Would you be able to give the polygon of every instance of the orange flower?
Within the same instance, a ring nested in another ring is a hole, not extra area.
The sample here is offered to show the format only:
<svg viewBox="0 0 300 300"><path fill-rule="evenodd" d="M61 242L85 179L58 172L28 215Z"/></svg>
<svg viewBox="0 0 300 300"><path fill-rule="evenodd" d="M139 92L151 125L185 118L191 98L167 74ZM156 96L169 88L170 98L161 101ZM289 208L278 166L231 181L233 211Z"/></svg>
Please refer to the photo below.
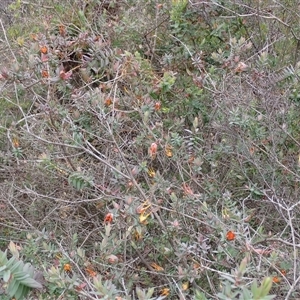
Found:
<svg viewBox="0 0 300 300"><path fill-rule="evenodd" d="M150 204L148 200L146 201L138 207L137 208L137 213L140 214L139 219L140 223L144 225L147 225L147 218L150 216L151 212L151 202Z"/></svg>
<svg viewBox="0 0 300 300"><path fill-rule="evenodd" d="M105 101L105 103L104 103L106 107L110 106L112 103L112 99L111 98L107 98Z"/></svg>
<svg viewBox="0 0 300 300"><path fill-rule="evenodd" d="M227 231L226 238L229 242L230 241L234 240L236 235L235 234L234 232L230 231L228 233Z"/></svg>
<svg viewBox="0 0 300 300"><path fill-rule="evenodd" d="M149 154L152 160L153 159L156 157L157 151L158 146L157 143L153 142L150 147L149 150Z"/></svg>
<svg viewBox="0 0 300 300"><path fill-rule="evenodd" d="M160 295L163 296L168 296L170 293L170 289L168 288L164 288L160 291Z"/></svg>
<svg viewBox="0 0 300 300"><path fill-rule="evenodd" d="M12 142L14 147L15 148L19 148L20 144L19 145L19 140L16 138L14 138Z"/></svg>
<svg viewBox="0 0 300 300"><path fill-rule="evenodd" d="M65 26L61 24L60 26L59 24L59 32L61 36L65 36L66 34L66 30Z"/></svg>
<svg viewBox="0 0 300 300"><path fill-rule="evenodd" d="M249 150L250 155L252 155L256 152L256 148L255 147L251 147Z"/></svg>
<svg viewBox="0 0 300 300"><path fill-rule="evenodd" d="M47 46L43 45L45 46L41 46L40 48L40 52L43 54L47 54L48 53L48 49Z"/></svg>
<svg viewBox="0 0 300 300"><path fill-rule="evenodd" d="M279 282L281 281L279 277L275 276L274 276L272 280L273 282L277 284L277 283L281 283Z"/></svg>
<svg viewBox="0 0 300 300"><path fill-rule="evenodd" d="M72 266L69 264L65 264L63 267L64 271L69 272L72 270Z"/></svg>
<svg viewBox="0 0 300 300"><path fill-rule="evenodd" d="M134 233L134 239L137 241L142 240L143 236L141 232L137 230L135 230Z"/></svg>
<svg viewBox="0 0 300 300"><path fill-rule="evenodd" d="M49 76L49 74L47 70L43 70L42 73L42 77L44 78L48 78Z"/></svg>
<svg viewBox="0 0 300 300"><path fill-rule="evenodd" d="M97 276L97 272L94 271L92 267L87 267L86 270L87 274L91 277L96 277Z"/></svg>
<svg viewBox="0 0 300 300"><path fill-rule="evenodd" d="M104 223L112 223L113 218L113 214L112 213L108 213L108 215L107 213L104 219Z"/></svg>
<svg viewBox="0 0 300 300"><path fill-rule="evenodd" d="M160 102L156 102L154 107L155 111L159 111L161 108L161 103Z"/></svg>
<svg viewBox="0 0 300 300"><path fill-rule="evenodd" d="M157 264L153 262L152 264L151 262L151 267L157 271L162 271L165 269L163 268Z"/></svg>
<svg viewBox="0 0 300 300"><path fill-rule="evenodd" d="M195 158L195 156L194 155L190 155L189 160L188 158L188 163L191 164L194 162Z"/></svg>
<svg viewBox="0 0 300 300"><path fill-rule="evenodd" d="M194 195L193 191L192 190L188 184L184 183L183 186L184 193L187 195Z"/></svg>
<svg viewBox="0 0 300 300"><path fill-rule="evenodd" d="M286 276L286 272L287 274L286 270L283 269L281 270L280 271L283 276Z"/></svg>

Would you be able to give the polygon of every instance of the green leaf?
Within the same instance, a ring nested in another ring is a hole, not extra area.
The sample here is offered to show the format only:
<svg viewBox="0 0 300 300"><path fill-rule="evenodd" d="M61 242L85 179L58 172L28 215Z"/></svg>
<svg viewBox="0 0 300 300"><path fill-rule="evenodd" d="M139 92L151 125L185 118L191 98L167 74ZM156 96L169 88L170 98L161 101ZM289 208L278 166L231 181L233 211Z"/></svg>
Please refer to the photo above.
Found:
<svg viewBox="0 0 300 300"><path fill-rule="evenodd" d="M272 287L272 278L270 277L266 277L263 281L260 288L261 292L260 294L264 297L264 296L268 295L269 292Z"/></svg>
<svg viewBox="0 0 300 300"><path fill-rule="evenodd" d="M221 274L221 277L229 281L234 284L235 283L235 279L232 275L228 274Z"/></svg>
<svg viewBox="0 0 300 300"><path fill-rule="evenodd" d="M22 284L28 287L33 288L42 288L42 285L38 282L32 278L26 278L26 279L21 281Z"/></svg>
<svg viewBox="0 0 300 300"><path fill-rule="evenodd" d="M201 291L196 290L195 296L195 300L207 300L207 299L204 293L200 292Z"/></svg>
<svg viewBox="0 0 300 300"><path fill-rule="evenodd" d="M251 290L254 296L257 295L258 291L257 282L258 281L254 280L251 286Z"/></svg>
<svg viewBox="0 0 300 300"><path fill-rule="evenodd" d="M29 288L20 284L19 287L14 295L15 298L18 299L24 299L30 290Z"/></svg>
<svg viewBox="0 0 300 300"><path fill-rule="evenodd" d="M151 296L152 296L154 292L154 288L150 288L147 292L146 296L148 300Z"/></svg>
<svg viewBox="0 0 300 300"><path fill-rule="evenodd" d="M6 269L6 265L5 265L1 267L0 268L0 274Z"/></svg>
<svg viewBox="0 0 300 300"><path fill-rule="evenodd" d="M243 275L246 271L247 264L249 260L248 255L241 261L238 271L238 272Z"/></svg>
<svg viewBox="0 0 300 300"><path fill-rule="evenodd" d="M35 271L33 266L29 263L26 263L23 267L23 272L27 273L30 277L33 277L34 275L34 271Z"/></svg>
<svg viewBox="0 0 300 300"><path fill-rule="evenodd" d="M11 272L9 269L5 271L3 275L3 278L4 282L8 282L10 278L11 274Z"/></svg>
<svg viewBox="0 0 300 300"><path fill-rule="evenodd" d="M266 296L262 299L260 300L271 300L277 297L276 295L269 295L267 296Z"/></svg>
<svg viewBox="0 0 300 300"><path fill-rule="evenodd" d="M6 264L8 260L7 259L7 250L5 250L5 252L0 251L0 264Z"/></svg>
<svg viewBox="0 0 300 300"><path fill-rule="evenodd" d="M25 279L30 277L30 275L23 271L18 271L20 272L15 272L13 275L13 276L15 279L16 280L21 282L22 280L26 280Z"/></svg>
<svg viewBox="0 0 300 300"><path fill-rule="evenodd" d="M6 264L7 268L10 269L16 262L17 261L15 257L11 257L7 263Z"/></svg>
<svg viewBox="0 0 300 300"><path fill-rule="evenodd" d="M138 287L136 287L136 294L139 300L146 299L146 296L144 290L143 290Z"/></svg>
<svg viewBox="0 0 300 300"><path fill-rule="evenodd" d="M20 284L20 282L14 279L9 283L9 284L7 288L7 290L8 294L12 297L15 296L15 295L17 292L19 288Z"/></svg>
<svg viewBox="0 0 300 300"><path fill-rule="evenodd" d="M246 287L242 287L243 299L251 299L252 298L252 294L251 293Z"/></svg>
<svg viewBox="0 0 300 300"><path fill-rule="evenodd" d="M10 271L13 273L17 271L18 269L21 270L23 269L23 262L21 261L16 261L16 263L12 266L10 267Z"/></svg>

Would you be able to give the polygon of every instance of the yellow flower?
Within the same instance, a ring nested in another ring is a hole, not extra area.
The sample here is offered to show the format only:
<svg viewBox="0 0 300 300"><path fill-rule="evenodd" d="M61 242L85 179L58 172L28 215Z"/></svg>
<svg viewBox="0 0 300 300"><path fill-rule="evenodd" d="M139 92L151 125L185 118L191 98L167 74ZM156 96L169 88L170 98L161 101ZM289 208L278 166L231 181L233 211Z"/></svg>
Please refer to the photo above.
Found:
<svg viewBox="0 0 300 300"><path fill-rule="evenodd" d="M148 171L149 178L150 177L152 178L155 177L156 172L155 171L153 168L149 168Z"/></svg>
<svg viewBox="0 0 300 300"><path fill-rule="evenodd" d="M139 217L139 219L140 223L146 225L147 223L147 221L146 221L150 214L151 213L146 214L145 212L142 212Z"/></svg>
<svg viewBox="0 0 300 300"><path fill-rule="evenodd" d="M189 288L189 282L187 281L188 282L183 282L182 285L182 290L185 291Z"/></svg>
<svg viewBox="0 0 300 300"><path fill-rule="evenodd" d="M169 158L173 156L172 147L173 146L167 145L166 145L165 149L165 153L168 158L169 156Z"/></svg>
<svg viewBox="0 0 300 300"><path fill-rule="evenodd" d="M20 146L19 140L17 138L13 138L12 142L14 147L15 148L19 148Z"/></svg>

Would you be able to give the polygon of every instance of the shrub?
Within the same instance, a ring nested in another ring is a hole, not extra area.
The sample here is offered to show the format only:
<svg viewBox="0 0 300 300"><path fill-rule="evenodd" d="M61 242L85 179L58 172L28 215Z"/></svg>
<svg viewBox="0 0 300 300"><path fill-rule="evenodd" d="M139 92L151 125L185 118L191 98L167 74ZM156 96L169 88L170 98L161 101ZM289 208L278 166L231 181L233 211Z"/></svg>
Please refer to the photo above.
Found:
<svg viewBox="0 0 300 300"><path fill-rule="evenodd" d="M44 4L37 9L42 17L48 9L52 12L44 22L34 11L35 1L30 4L16 2L11 7L15 14L15 24L6 30L4 38L13 60L0 75L3 90L1 115L10 116L1 122L3 178L1 185L2 198L0 218L5 219L3 247L9 239L21 241L20 257L6 258L6 252L2 252L3 279L8 281L7 293L19 298L32 287L41 288L34 280L34 266L40 265L44 276L43 290L33 292L44 299L164 299L274 299L273 294L298 295L297 225L299 153L298 104L298 66L290 64L294 58L290 48L295 40L296 27L288 34L295 13L289 13L290 20L283 20L282 12L268 2L261 4L261 15L252 3L230 2L223 4L173 0L162 4L155 1L98 1ZM294 6L288 1L283 2L286 9ZM16 270L19 282L11 281ZM21 28L18 20L27 20ZM272 44L265 45L272 38Z"/></svg>

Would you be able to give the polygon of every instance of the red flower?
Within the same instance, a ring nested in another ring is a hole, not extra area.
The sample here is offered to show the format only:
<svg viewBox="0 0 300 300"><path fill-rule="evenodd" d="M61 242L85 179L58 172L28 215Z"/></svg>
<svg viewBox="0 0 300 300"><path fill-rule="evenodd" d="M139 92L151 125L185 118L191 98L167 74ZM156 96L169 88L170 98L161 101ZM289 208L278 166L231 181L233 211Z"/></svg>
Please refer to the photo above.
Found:
<svg viewBox="0 0 300 300"><path fill-rule="evenodd" d="M113 218L113 214L112 213L108 213L108 215L107 213L104 219L104 223L112 223Z"/></svg>
<svg viewBox="0 0 300 300"><path fill-rule="evenodd" d="M229 242L230 241L234 240L236 236L234 232L230 231L228 233L227 231L226 238Z"/></svg>

